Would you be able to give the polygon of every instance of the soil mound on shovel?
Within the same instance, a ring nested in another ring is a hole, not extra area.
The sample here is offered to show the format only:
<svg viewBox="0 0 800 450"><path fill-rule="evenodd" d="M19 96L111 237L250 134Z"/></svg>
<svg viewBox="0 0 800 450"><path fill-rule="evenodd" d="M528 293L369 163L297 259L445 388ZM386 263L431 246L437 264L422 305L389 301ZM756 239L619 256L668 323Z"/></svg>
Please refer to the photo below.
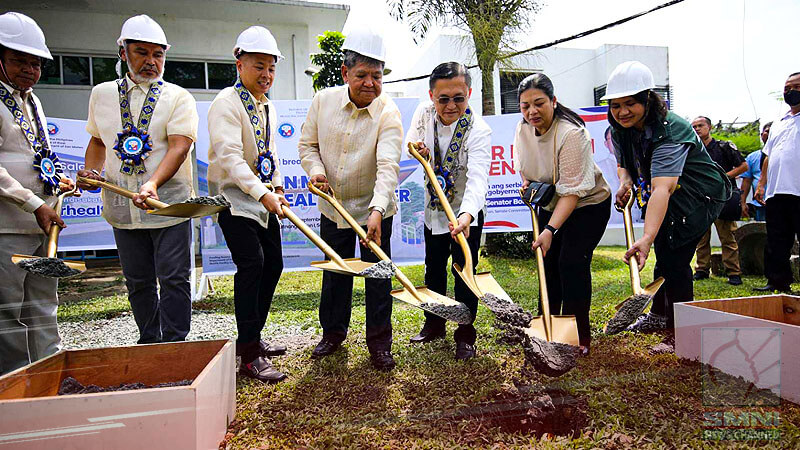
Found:
<svg viewBox="0 0 800 450"><path fill-rule="evenodd" d="M453 304L454 305L429 302L425 302L420 305L421 309L455 322L459 324L468 324L472 322L473 318L470 310L463 303Z"/></svg>
<svg viewBox="0 0 800 450"><path fill-rule="evenodd" d="M117 386L103 387L90 384L85 386L72 377L66 377L61 383L58 393L58 395L70 395L121 391L181 386L190 385L193 380L183 380L175 382L161 383L154 385L146 385L140 382L123 384Z"/></svg>
<svg viewBox="0 0 800 450"><path fill-rule="evenodd" d="M483 299L486 304L496 315L495 325L506 333L502 340L510 345L522 345L526 361L537 371L551 377L558 377L573 369L577 364L578 348L573 346L561 343L549 342L532 337L526 334L523 329L528 327L534 316L530 312L508 300L500 298L491 294L485 294Z"/></svg>
<svg viewBox="0 0 800 450"><path fill-rule="evenodd" d="M394 276L395 272L394 266L390 261L382 260L364 270L359 274L367 278L384 279L390 279Z"/></svg>
<svg viewBox="0 0 800 450"><path fill-rule="evenodd" d="M214 206L230 207L231 205L221 194L216 196L212 196L194 197L188 199L183 203L197 204L201 205Z"/></svg>
<svg viewBox="0 0 800 450"><path fill-rule="evenodd" d="M652 299L649 295L640 294L635 295L624 302L622 306L611 320L607 324L605 333L610 335L619 333L623 331L639 317Z"/></svg>
<svg viewBox="0 0 800 450"><path fill-rule="evenodd" d="M20 261L17 266L29 272L37 274L45 277L54 278L64 278L74 276L80 274L81 272L66 265L64 262L57 258L37 257L38 258L27 259Z"/></svg>

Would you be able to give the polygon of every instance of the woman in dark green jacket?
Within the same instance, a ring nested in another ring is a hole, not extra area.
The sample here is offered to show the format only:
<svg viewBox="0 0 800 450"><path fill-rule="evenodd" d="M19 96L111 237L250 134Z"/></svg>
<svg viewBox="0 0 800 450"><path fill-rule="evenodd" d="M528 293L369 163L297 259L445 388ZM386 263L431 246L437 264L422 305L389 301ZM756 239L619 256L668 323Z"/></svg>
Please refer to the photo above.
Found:
<svg viewBox="0 0 800 450"><path fill-rule="evenodd" d="M731 196L731 186L724 172L711 158L689 123L668 110L662 98L652 90L655 86L652 74L646 66L636 60L620 64L610 75L605 98L609 101L608 119L612 126L612 137L618 153L620 186L615 199L617 205L622 206L627 202L631 189L635 187L639 206L645 208L644 233L624 255L625 263L638 263L640 268L644 266L652 245L656 255L654 277L663 277L665 282L654 298L650 313L641 316L627 330L642 332L674 327L673 303L693 300L692 270L690 264L698 241L717 217L725 202Z"/></svg>

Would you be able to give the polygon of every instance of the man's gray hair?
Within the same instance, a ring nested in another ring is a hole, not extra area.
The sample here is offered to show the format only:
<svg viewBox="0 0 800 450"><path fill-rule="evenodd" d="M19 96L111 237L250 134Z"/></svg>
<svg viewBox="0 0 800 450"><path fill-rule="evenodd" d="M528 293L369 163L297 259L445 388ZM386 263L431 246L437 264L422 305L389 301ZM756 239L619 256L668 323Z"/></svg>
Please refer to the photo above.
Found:
<svg viewBox="0 0 800 450"><path fill-rule="evenodd" d="M348 70L359 64L363 63L369 66L376 66L383 70L385 63L373 58L368 57L354 51L350 50L344 50L343 55L344 53L343 63Z"/></svg>

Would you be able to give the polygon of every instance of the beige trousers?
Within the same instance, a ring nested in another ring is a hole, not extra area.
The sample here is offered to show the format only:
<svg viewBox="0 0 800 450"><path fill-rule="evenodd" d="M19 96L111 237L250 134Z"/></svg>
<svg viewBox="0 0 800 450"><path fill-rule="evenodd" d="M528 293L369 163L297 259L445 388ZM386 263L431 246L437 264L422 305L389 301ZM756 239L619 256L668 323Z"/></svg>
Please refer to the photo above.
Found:
<svg viewBox="0 0 800 450"><path fill-rule="evenodd" d="M44 277L24 271L11 262L11 256L15 253L41 256L45 256L47 237L42 234L33 235L17 234L0 234L0 374L6 373L57 352L61 347L61 340L58 332L56 315L58 304L56 279Z"/></svg>
<svg viewBox="0 0 800 450"><path fill-rule="evenodd" d="M718 233L722 248L722 259L727 275L741 275L738 247L737 241L734 236L734 232L737 228L736 222L732 221L717 219L714 223ZM696 271L704 271L710 274L711 247L710 243L711 235L711 229L709 229L698 243L696 250L697 260Z"/></svg>

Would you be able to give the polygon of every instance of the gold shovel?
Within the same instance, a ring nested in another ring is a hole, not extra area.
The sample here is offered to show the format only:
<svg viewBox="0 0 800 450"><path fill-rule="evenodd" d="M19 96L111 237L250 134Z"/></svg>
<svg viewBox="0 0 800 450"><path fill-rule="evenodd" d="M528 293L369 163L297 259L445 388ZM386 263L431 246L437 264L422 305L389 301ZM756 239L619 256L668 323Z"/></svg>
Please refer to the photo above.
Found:
<svg viewBox="0 0 800 450"><path fill-rule="evenodd" d="M171 205L155 199L150 198L146 198L145 203L153 210L147 210L148 214L164 216L188 218L199 218L215 214L228 208L229 206L205 204L186 202L173 204ZM96 187L100 187L128 198L133 199L136 193L107 182L83 177L78 177L78 181Z"/></svg>
<svg viewBox="0 0 800 450"><path fill-rule="evenodd" d="M465 263L463 269L457 263L452 264L455 270L467 286L479 299L483 299L486 293L491 294L503 300L511 301L510 297L493 277L490 272L485 272L474 274L472 256L466 238L462 232L458 234L456 239L463 252ZM436 182L437 178L428 160L422 157L417 150L415 144L408 142L409 153L420 162L425 171L450 222L454 227L458 226L458 221L446 196L438 182Z"/></svg>
<svg viewBox="0 0 800 450"><path fill-rule="evenodd" d="M393 263L395 271L394 275L405 289L394 290L390 293L394 298L437 315L446 319L454 321L460 324L468 324L472 322L472 314L464 304L437 293L425 287L415 287L411 282ZM367 234L357 222L336 199L332 188L330 188L330 195L322 191L310 182L308 187L311 192L330 203L364 242L366 242L370 250L383 261L391 263L390 259L377 243L367 239Z"/></svg>
<svg viewBox="0 0 800 450"><path fill-rule="evenodd" d="M73 276L86 271L85 262L65 261L56 258L59 235L62 228L56 224L52 223L48 235L48 241L46 257L16 254L12 255L12 262L24 270L44 276L54 278L63 278ZM63 200L65 197L74 195L77 190L77 185L70 190L62 193L58 196L54 209L59 216L62 206Z"/></svg>
<svg viewBox="0 0 800 450"><path fill-rule="evenodd" d="M617 313L604 327L604 333L613 334L622 331L642 314L665 280L661 276L645 287L641 288L640 271L637 258L634 256L630 258L629 269L631 288L634 294L615 306ZM629 198L624 208L615 205L616 209L623 213L627 249L631 248L635 241L632 220L631 209L636 194L635 190L631 188ZM633 311L626 310L633 307Z"/></svg>
<svg viewBox="0 0 800 450"><path fill-rule="evenodd" d="M575 316L569 315L551 315L549 305L544 264L544 256L540 247L536 250L542 315L534 317L529 328L524 330L527 335L550 342L557 342L577 346L579 342L577 324ZM533 228L533 239L535 243L539 236L539 228L538 221L533 205L526 200L520 189L522 200L530 208Z"/></svg>
<svg viewBox="0 0 800 450"><path fill-rule="evenodd" d="M352 258L344 259L332 248L287 206L281 205L284 216L290 221L313 243L331 260L327 261L317 261L311 262L311 266L316 268L330 271L346 275L357 276L368 278L378 278L389 279L392 277L394 268L392 264L383 261L378 263L370 263L362 261L357 258ZM267 187L270 191L274 191L272 185L268 184Z"/></svg>

